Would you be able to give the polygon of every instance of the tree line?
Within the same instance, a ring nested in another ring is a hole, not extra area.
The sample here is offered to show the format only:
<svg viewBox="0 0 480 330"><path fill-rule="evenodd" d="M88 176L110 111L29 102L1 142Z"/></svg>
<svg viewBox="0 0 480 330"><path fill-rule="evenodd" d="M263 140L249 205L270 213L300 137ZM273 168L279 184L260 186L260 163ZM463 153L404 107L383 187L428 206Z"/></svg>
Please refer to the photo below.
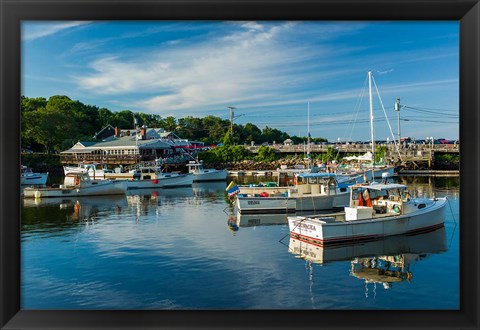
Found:
<svg viewBox="0 0 480 330"><path fill-rule="evenodd" d="M200 141L208 145L217 144L223 142L225 136L230 129L231 121L210 115L202 118L190 116L178 119L172 116L163 117L159 115L134 112L130 110L112 111L106 108L88 105L64 95L56 95L47 99L42 97L35 98L21 97L21 146L36 151L44 151L48 153L55 151L69 149L78 141L96 141L94 137L98 132L109 124L122 129L129 129L134 127L133 117L137 119L138 125L154 128L161 128L174 133L178 136L193 141ZM244 125L234 124L231 138L234 144L250 144L253 140L254 144L271 143L283 143L286 139L290 139L296 144L303 143L308 139L305 137L291 136L285 132L267 126L261 129L251 122ZM311 138L311 142L327 142L325 138Z"/></svg>

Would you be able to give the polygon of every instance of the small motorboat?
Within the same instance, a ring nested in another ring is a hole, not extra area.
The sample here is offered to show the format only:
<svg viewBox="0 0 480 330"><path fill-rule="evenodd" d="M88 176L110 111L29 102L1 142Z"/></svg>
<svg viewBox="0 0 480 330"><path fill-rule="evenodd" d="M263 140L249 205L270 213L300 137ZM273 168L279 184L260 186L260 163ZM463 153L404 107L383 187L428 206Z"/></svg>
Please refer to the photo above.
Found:
<svg viewBox="0 0 480 330"><path fill-rule="evenodd" d="M21 168L21 185L45 185L48 178L48 172L46 173L39 173L33 172L31 168L27 166L22 165Z"/></svg>

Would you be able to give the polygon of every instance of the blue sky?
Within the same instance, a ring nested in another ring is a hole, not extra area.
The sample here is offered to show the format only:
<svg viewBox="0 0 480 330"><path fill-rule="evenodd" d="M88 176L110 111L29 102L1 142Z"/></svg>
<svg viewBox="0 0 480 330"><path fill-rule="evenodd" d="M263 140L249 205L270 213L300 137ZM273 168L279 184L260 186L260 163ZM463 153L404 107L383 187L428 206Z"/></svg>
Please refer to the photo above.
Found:
<svg viewBox="0 0 480 330"><path fill-rule="evenodd" d="M401 98L401 135L424 139L428 137L455 139L459 137L459 22L384 22L256 21L241 22L153 21L109 22L23 21L22 26L22 94L28 97L49 97L55 95L66 95L83 103L107 108L113 111L129 110L179 118L187 116L203 117L209 115L229 119L228 106L235 106L235 123L242 124L250 122L262 129L267 126L279 129L293 135L306 136L308 131L308 103L310 111L310 132L313 137L323 137L331 140L370 140L367 72L372 70L375 83L374 87L375 139L393 139L382 108L382 103L394 134L397 138L397 112L393 111L396 97ZM380 94L381 103L375 91L375 84Z"/></svg>

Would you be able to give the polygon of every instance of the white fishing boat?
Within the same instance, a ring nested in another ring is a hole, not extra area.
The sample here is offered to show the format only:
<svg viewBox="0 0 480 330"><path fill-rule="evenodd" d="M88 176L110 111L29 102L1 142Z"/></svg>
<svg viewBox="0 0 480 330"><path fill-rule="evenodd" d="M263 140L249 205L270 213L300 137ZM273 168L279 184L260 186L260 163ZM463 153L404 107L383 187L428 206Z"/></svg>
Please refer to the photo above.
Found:
<svg viewBox="0 0 480 330"><path fill-rule="evenodd" d="M74 173L72 172L65 176L64 184L55 186L42 188L30 187L25 188L23 193L25 198L39 198L62 197L96 196L101 195L110 195L125 194L127 188L125 181L113 181L107 180L97 181L93 181L87 173Z"/></svg>
<svg viewBox="0 0 480 330"><path fill-rule="evenodd" d="M189 173L193 175L193 182L212 181L225 181L228 173L227 170L209 169L204 168L202 162L190 161L187 165Z"/></svg>
<svg viewBox="0 0 480 330"><path fill-rule="evenodd" d="M96 162L82 162L75 166L64 166L64 174L66 175L70 173L77 173L79 172L88 174L92 180L122 180L135 179L139 177L138 171L134 170L127 172L121 172L119 167L115 171L108 168L105 164Z"/></svg>
<svg viewBox="0 0 480 330"><path fill-rule="evenodd" d="M369 184L359 184L350 187L350 198L349 205L345 207L343 212L317 216L288 216L289 227L291 236L318 243L322 245L331 244L340 244L358 241L378 239L387 236L417 233L443 227L445 218L444 211L447 202L447 198L411 198L406 185L391 183L373 183Z"/></svg>
<svg viewBox="0 0 480 330"><path fill-rule="evenodd" d="M141 175L138 178L129 180L126 180L127 188L130 189L139 189L170 188L179 187L192 186L193 180L193 174L185 174L173 172L161 172L153 168L142 168L136 171Z"/></svg>
<svg viewBox="0 0 480 330"><path fill-rule="evenodd" d="M31 168L27 166L22 165L21 168L21 185L45 185L47 181L49 173L41 173L33 172Z"/></svg>
<svg viewBox="0 0 480 330"><path fill-rule="evenodd" d="M264 191L258 194L237 194L236 199L237 208L240 213L286 213L298 211L315 211L330 210L347 205L349 196L348 187L348 183L339 183L335 174L329 173L300 173L295 176L295 187L282 190L273 188L268 191Z"/></svg>
<svg viewBox="0 0 480 330"><path fill-rule="evenodd" d="M63 166L65 176L71 173L76 173L80 172L83 173L87 173L92 179L96 180L105 179L105 174L114 172L111 170L107 169L106 165L101 163L95 162L81 162L76 166Z"/></svg>

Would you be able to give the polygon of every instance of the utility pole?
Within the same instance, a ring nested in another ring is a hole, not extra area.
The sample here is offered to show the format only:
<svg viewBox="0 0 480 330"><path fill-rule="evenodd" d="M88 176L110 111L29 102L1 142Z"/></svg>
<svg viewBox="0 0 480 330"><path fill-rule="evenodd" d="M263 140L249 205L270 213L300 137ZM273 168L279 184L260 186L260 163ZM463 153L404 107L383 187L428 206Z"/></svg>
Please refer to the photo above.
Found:
<svg viewBox="0 0 480 330"><path fill-rule="evenodd" d="M230 106L226 107L230 110L230 130L233 135L233 127L234 111L232 111L236 109L236 108L232 106Z"/></svg>
<svg viewBox="0 0 480 330"><path fill-rule="evenodd" d="M400 102L400 98L397 98L395 102L395 106L394 107L395 111L397 111L398 119L398 144L400 145L401 138L400 125L400 111L401 107Z"/></svg>

